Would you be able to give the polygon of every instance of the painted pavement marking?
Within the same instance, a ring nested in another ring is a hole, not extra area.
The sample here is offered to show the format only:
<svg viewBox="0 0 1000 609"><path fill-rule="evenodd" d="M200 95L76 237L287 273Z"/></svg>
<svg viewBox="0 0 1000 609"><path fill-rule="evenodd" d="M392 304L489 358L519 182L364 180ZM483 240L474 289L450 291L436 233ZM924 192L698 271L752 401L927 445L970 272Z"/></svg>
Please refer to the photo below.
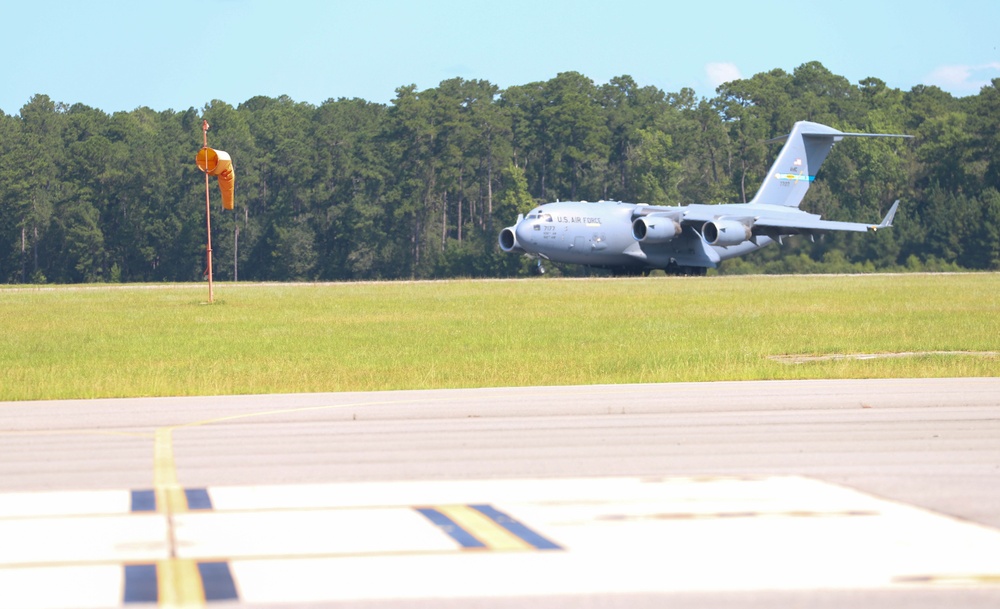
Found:
<svg viewBox="0 0 1000 609"><path fill-rule="evenodd" d="M163 606L174 607L196 607L212 601L227 601L238 600L238 595L228 562L222 561L165 560L155 563L124 565L124 588L122 601L126 604L137 603L158 603ZM171 583L184 583L178 587L171 587Z"/></svg>
<svg viewBox="0 0 1000 609"><path fill-rule="evenodd" d="M1000 588L1000 531L814 480L796 477L690 477L653 479L640 478L398 482L178 489L175 512L154 509L161 495L147 491L0 493L0 607L116 607L141 602L200 608L221 600L251 603L290 603L571 594L666 593L681 591L936 588Z"/></svg>
<svg viewBox="0 0 1000 609"><path fill-rule="evenodd" d="M420 508L416 509L466 549L477 549L497 551L511 550L520 551L539 549L552 550L562 549L558 545L545 538L518 521L489 505L457 505Z"/></svg>
<svg viewBox="0 0 1000 609"><path fill-rule="evenodd" d="M209 510L213 508L207 489L197 488L193 489L181 489L183 498L179 497L173 501L178 512L185 512L191 510ZM154 512L166 510L158 510L159 504L156 491L152 489L131 490L131 512Z"/></svg>

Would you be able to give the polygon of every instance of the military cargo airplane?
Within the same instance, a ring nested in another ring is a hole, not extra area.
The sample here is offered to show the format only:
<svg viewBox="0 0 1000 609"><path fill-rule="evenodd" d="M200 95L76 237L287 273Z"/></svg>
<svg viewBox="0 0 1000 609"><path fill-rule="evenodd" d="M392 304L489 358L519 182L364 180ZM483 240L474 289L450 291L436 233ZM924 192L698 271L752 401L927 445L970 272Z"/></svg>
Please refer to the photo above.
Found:
<svg viewBox="0 0 1000 609"><path fill-rule="evenodd" d="M734 204L692 204L681 206L663 206L610 201L590 202L583 201L547 203L536 208L525 216L519 215L515 225L503 229L499 235L499 246L505 252L526 254L538 258L541 272L543 260L606 268L617 274L646 274L655 269L662 269L669 274L701 275L724 260L751 252L789 235L814 235L835 231L871 232L890 227L899 203L897 199L879 224L829 221L800 209L799 205L834 144L846 137L913 137L893 134L846 133L818 123L802 121L795 123L790 134L770 141L785 142L762 185L750 202Z"/></svg>

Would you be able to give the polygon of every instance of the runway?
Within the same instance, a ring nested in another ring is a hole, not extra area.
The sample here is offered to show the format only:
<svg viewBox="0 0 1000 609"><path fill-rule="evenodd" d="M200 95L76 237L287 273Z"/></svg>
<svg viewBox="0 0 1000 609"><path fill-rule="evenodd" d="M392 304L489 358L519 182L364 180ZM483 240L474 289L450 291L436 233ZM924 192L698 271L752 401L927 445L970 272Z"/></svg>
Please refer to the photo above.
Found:
<svg viewBox="0 0 1000 609"><path fill-rule="evenodd" d="M563 607L661 606L674 602L693 607L836 606L997 606L1000 602L1000 379L923 379L919 380L799 381L523 388L400 392L0 403L0 607L118 607L144 602L162 606Z"/></svg>

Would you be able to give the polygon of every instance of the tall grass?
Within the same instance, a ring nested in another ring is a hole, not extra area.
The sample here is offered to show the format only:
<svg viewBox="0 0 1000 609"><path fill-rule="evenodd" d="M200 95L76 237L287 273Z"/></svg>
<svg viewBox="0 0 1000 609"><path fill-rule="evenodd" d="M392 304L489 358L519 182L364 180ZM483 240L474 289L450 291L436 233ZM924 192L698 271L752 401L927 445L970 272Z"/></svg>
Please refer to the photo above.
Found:
<svg viewBox="0 0 1000 609"><path fill-rule="evenodd" d="M791 364L774 361L770 356L796 354L1000 351L1000 274L751 277L415 282L314 285L216 285L216 304L205 305L205 286L130 286L119 288L0 289L0 400L268 393L502 386L764 379L959 376L1000 375L1000 357L993 355L915 355L901 358L847 359Z"/></svg>

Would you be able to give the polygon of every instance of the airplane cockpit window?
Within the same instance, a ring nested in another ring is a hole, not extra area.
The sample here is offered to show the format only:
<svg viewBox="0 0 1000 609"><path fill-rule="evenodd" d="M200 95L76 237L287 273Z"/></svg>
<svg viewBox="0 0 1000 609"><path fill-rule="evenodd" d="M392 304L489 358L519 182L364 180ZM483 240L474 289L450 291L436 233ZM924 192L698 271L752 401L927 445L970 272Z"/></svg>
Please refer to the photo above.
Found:
<svg viewBox="0 0 1000 609"><path fill-rule="evenodd" d="M527 215L526 220L537 220L545 222L553 222L553 216L548 213L541 213L540 210L535 210Z"/></svg>

